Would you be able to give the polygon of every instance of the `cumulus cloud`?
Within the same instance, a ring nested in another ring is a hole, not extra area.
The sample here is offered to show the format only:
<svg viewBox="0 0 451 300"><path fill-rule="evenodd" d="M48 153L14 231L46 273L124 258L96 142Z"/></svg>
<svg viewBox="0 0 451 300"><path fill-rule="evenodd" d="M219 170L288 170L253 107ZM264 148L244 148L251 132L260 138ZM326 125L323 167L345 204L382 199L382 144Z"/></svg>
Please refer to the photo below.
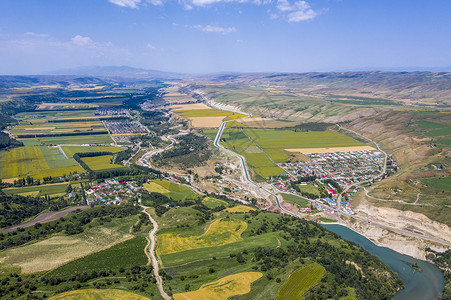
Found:
<svg viewBox="0 0 451 300"><path fill-rule="evenodd" d="M223 34L228 34L236 31L236 28L234 27L230 27L224 28L226 27L221 27L209 25L193 25L192 28L200 30L204 32L218 33Z"/></svg>
<svg viewBox="0 0 451 300"><path fill-rule="evenodd" d="M284 13L289 22L297 22L309 20L314 19L318 14L311 8L310 4L305 1L297 1L292 4L287 0L278 0L277 5L277 9L282 13Z"/></svg>
<svg viewBox="0 0 451 300"><path fill-rule="evenodd" d="M123 7L138 8L137 4L141 3L141 0L110 0L108 1L119 6Z"/></svg>
<svg viewBox="0 0 451 300"><path fill-rule="evenodd" d="M154 50L157 48L155 46L150 43L147 43L147 48L152 49L150 50Z"/></svg>
<svg viewBox="0 0 451 300"><path fill-rule="evenodd" d="M80 46L84 47L83 46L93 45L94 44L93 40L89 37L84 37L80 35L76 35L71 39L74 45Z"/></svg>

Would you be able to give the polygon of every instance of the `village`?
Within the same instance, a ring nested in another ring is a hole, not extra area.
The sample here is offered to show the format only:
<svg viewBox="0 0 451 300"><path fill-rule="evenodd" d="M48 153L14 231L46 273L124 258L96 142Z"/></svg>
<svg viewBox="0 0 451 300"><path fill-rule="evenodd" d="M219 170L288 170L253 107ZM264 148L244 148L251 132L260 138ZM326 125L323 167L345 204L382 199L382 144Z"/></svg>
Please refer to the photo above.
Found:
<svg viewBox="0 0 451 300"><path fill-rule="evenodd" d="M141 191L145 189L141 186L137 186L135 182L118 181L117 179L108 180L101 184L91 186L86 192L88 205L95 203L102 203L108 205L118 205L123 201L137 199L141 195Z"/></svg>

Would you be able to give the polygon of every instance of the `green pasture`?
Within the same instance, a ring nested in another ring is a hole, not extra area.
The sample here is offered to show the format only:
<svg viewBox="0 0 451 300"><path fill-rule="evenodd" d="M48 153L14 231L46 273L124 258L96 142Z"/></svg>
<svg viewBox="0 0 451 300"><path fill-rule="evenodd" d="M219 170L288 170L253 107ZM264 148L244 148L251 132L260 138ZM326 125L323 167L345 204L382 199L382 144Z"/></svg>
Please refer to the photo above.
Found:
<svg viewBox="0 0 451 300"><path fill-rule="evenodd" d="M416 124L418 128L425 129L430 129L424 133L425 136L430 137L450 136L451 134L451 126L449 125L441 124L433 122L425 121L418 121L414 123Z"/></svg>
<svg viewBox="0 0 451 300"><path fill-rule="evenodd" d="M93 147L89 146L63 146L62 148L65 153L68 157L73 157L74 154L77 153L100 152L109 152L116 153L121 151L123 150L119 147L109 146L97 146Z"/></svg>
<svg viewBox="0 0 451 300"><path fill-rule="evenodd" d="M114 157L111 155L103 155L101 156L89 157L85 157L81 158L82 161L87 164L90 169L94 171L96 171L112 169L124 168L124 166L116 164L112 164L111 161Z"/></svg>
<svg viewBox="0 0 451 300"><path fill-rule="evenodd" d="M223 206L228 207L229 205L230 204L225 201L221 200L210 197L206 197L202 200L202 204L203 204L209 208L211 209L215 209L216 207Z"/></svg>
<svg viewBox="0 0 451 300"><path fill-rule="evenodd" d="M196 199L199 195L189 188L180 184L175 183L168 181L159 180L155 180L150 184L145 184L144 187L150 192L155 192L160 193L176 201L182 201L188 199Z"/></svg>
<svg viewBox="0 0 451 300"><path fill-rule="evenodd" d="M65 194L67 187L68 183L59 183L57 184L53 184L34 186L29 186L17 188L13 188L3 189L3 192L6 194L33 195L40 196L48 195L50 196L54 195ZM80 182L71 182L72 187L78 187Z"/></svg>
<svg viewBox="0 0 451 300"><path fill-rule="evenodd" d="M432 178L425 178L421 179L421 182L429 186L438 191L442 191L443 190L447 191L451 191L451 177L434 177Z"/></svg>
<svg viewBox="0 0 451 300"><path fill-rule="evenodd" d="M23 138L19 140L25 144L32 145L53 145L76 144L109 144L114 142L108 134L93 134L91 135L86 135L64 136L49 137L27 138Z"/></svg>

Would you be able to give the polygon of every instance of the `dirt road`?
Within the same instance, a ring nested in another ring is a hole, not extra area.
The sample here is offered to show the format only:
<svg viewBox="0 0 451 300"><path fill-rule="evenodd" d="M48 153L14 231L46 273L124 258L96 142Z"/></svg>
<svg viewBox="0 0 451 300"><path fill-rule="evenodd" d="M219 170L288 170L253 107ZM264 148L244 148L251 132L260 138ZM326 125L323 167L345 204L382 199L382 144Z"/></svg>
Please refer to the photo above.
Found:
<svg viewBox="0 0 451 300"><path fill-rule="evenodd" d="M153 228L149 233L150 242L149 253L151 257L154 274L157 281L158 288L161 295L165 300L170 300L171 298L164 290L163 285L163 281L160 275L159 274L159 268L158 261L155 255L156 241L156 236L155 235L158 230L158 224L147 211L148 207L142 205L140 206L144 209L143 212L147 214L149 218L153 225Z"/></svg>

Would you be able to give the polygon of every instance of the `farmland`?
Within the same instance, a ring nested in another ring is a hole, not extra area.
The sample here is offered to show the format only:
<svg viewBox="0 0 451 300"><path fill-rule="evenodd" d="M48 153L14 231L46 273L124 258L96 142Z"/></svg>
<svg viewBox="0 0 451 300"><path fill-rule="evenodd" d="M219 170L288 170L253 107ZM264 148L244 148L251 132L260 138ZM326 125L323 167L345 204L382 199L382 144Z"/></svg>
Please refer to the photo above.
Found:
<svg viewBox="0 0 451 300"><path fill-rule="evenodd" d="M163 234L158 237L158 241L157 254L160 255L170 254L194 249L220 246L236 242L242 240L241 235L247 228L247 224L242 221L231 219L232 220L220 219L214 221L201 236L183 236L171 234Z"/></svg>
<svg viewBox="0 0 451 300"><path fill-rule="evenodd" d="M52 300L70 300L93 299L116 300L149 300L150 298L140 295L125 291L117 289L107 289L103 290L93 289L82 289L84 290L79 290L62 293L50 298Z"/></svg>
<svg viewBox="0 0 451 300"><path fill-rule="evenodd" d="M238 119L241 118L246 117L246 115L219 110L209 108L205 109L195 109L179 110L175 110L174 112L184 117L190 119L192 127L199 128L205 128L218 127L222 122L222 121Z"/></svg>
<svg viewBox="0 0 451 300"><path fill-rule="evenodd" d="M237 205L239 206L230 207L232 208L227 208L226 211L232 213L246 213L251 211L255 211L256 210L255 208L243 205Z"/></svg>
<svg viewBox="0 0 451 300"><path fill-rule="evenodd" d="M263 274L259 272L245 272L224 277L216 281L205 284L201 286L198 290L174 295L174 300L206 300L210 299L225 300L233 296L246 294L250 292L252 283L262 277Z"/></svg>
<svg viewBox="0 0 451 300"><path fill-rule="evenodd" d="M168 181L158 180L148 183L144 184L144 188L150 192L155 192L160 193L176 201L182 201L186 199L196 199L199 195L189 188L180 184L175 183Z"/></svg>
<svg viewBox="0 0 451 300"><path fill-rule="evenodd" d="M107 152L116 153L121 151L123 150L119 147L107 146L92 146L94 147L88 146L63 146L62 148L65 154L69 157L74 157L72 156L76 153L98 152Z"/></svg>
<svg viewBox="0 0 451 300"><path fill-rule="evenodd" d="M57 183L53 184L49 184L36 186L31 186L15 188L11 188L3 189L4 194L16 194L24 196L37 196L41 197L47 195L51 197L54 196L65 195L68 183ZM79 183L75 182L71 182L72 187L79 187Z"/></svg>
<svg viewBox="0 0 451 300"><path fill-rule="evenodd" d="M98 171L112 169L124 168L124 166L116 164L112 164L111 162L114 156L110 155L101 155L103 156L86 157L82 158L82 160L90 169L94 171Z"/></svg>
<svg viewBox="0 0 451 300"><path fill-rule="evenodd" d="M291 274L289 278L279 290L277 296L276 300L284 300L299 299L310 289L319 283L324 274L325 270L324 267L318 264L309 264Z"/></svg>
<svg viewBox="0 0 451 300"><path fill-rule="evenodd" d="M68 175L71 173L84 173L84 170L79 166L75 160L71 159L66 159L62 153L56 148L45 146L26 146L24 147L16 148L8 152L0 152L0 163L1 179L31 176L30 177L37 179L49 176L57 176Z"/></svg>
<svg viewBox="0 0 451 300"><path fill-rule="evenodd" d="M284 200L295 203L304 208L308 207L310 205L308 201L305 199L295 195L291 194L281 193L282 196Z"/></svg>

